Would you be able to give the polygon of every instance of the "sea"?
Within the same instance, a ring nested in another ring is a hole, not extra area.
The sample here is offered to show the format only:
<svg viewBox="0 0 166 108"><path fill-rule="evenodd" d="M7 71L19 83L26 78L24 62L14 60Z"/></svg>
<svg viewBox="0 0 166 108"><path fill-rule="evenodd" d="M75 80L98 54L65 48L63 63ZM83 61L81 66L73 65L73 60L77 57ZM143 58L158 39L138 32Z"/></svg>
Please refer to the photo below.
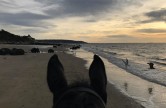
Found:
<svg viewBox="0 0 166 108"><path fill-rule="evenodd" d="M158 69L159 68L166 70L166 43L108 43L106 44L102 43L100 44L90 44L84 45L84 49L98 53L99 52L104 54L105 56L106 54L108 59L111 56L113 56L117 58L124 59L128 59L128 60L133 62L134 63L146 64L150 62L154 63Z"/></svg>

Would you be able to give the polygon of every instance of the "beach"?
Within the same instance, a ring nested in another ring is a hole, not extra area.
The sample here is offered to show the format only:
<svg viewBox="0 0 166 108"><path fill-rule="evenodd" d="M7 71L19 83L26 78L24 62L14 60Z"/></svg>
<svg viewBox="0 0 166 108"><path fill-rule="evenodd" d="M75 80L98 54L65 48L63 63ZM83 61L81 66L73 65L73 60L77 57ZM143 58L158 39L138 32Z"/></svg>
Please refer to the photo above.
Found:
<svg viewBox="0 0 166 108"><path fill-rule="evenodd" d="M52 95L49 90L47 85L46 78L47 64L49 60L49 58L54 54L43 53L35 54L29 53L24 54L26 55L16 56L9 56L11 55L4 56L0 56L0 86L1 84L0 93L0 107L7 108L51 108L52 106ZM69 83L72 83L78 80L87 80L89 79L88 75L88 71L85 66L86 62L85 60L76 57L71 54L64 53L66 52L61 50L64 48L58 48L60 49L55 49L58 56L64 67L65 71L65 75ZM108 99L107 104L107 108L142 108L142 106L133 99L129 97L128 97L115 88L112 84L108 83L107 88Z"/></svg>

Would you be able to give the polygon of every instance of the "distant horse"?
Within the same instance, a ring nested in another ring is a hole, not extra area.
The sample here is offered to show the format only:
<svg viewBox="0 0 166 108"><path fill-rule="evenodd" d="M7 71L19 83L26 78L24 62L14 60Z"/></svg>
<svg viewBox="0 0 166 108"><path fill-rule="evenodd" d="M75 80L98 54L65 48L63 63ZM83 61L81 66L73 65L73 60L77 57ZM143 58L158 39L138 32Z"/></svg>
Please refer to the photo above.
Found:
<svg viewBox="0 0 166 108"><path fill-rule="evenodd" d="M59 60L57 55L53 55L50 59L48 64L47 73L47 81L49 88L53 95L53 108L105 108L105 107L107 100L107 95L106 90L107 80L104 63L103 62L98 55L94 55L94 59L91 65L89 70L90 84L82 82L83 83L80 83L76 82L76 83L72 85L68 85L67 81L64 75L64 69L60 61Z"/></svg>

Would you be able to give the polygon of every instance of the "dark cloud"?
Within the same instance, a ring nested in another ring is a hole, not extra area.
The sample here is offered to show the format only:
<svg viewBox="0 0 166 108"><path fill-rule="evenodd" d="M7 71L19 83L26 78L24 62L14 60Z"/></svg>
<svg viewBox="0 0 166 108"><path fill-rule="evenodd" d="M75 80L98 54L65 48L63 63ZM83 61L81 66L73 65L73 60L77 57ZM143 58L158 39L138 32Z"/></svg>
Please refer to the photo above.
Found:
<svg viewBox="0 0 166 108"><path fill-rule="evenodd" d="M166 29L154 29L148 28L150 29L138 29L137 32L146 33L166 33Z"/></svg>
<svg viewBox="0 0 166 108"><path fill-rule="evenodd" d="M108 12L108 10L111 6L112 9L117 1L115 0L65 0L62 2L62 6L65 7L64 10L64 11L68 13L82 16L83 15L93 15L98 14L102 12Z"/></svg>
<svg viewBox="0 0 166 108"><path fill-rule="evenodd" d="M39 33L44 33L48 31L47 29L40 28L32 27L31 28L27 28L23 29L24 33L28 33L26 34L30 33L32 34Z"/></svg>
<svg viewBox="0 0 166 108"><path fill-rule="evenodd" d="M124 34L120 34L118 35L113 35L105 36L105 41L109 41L108 42L110 41L114 43L130 43L139 42L141 39L137 37L135 37L128 35Z"/></svg>
<svg viewBox="0 0 166 108"><path fill-rule="evenodd" d="M125 39L123 38L128 39L131 38L129 39L134 38L136 38L128 35L122 35L124 34L120 35L115 35L105 36L108 38L120 39L118 38Z"/></svg>
<svg viewBox="0 0 166 108"><path fill-rule="evenodd" d="M50 17L45 15L37 14L27 12L23 12L21 13L14 13L16 14L12 13L0 13L1 14L0 17L0 22L3 23L17 25L26 26L41 27L41 25L43 25L43 27L48 26L46 25L44 26L44 24L42 24L42 21L50 18Z"/></svg>
<svg viewBox="0 0 166 108"><path fill-rule="evenodd" d="M97 18L100 14L101 16L100 18L104 17L104 14L107 14L116 11L121 10L125 7L127 7L133 5L139 5L140 7L140 0L138 3L138 0L56 0L58 1L52 0L48 0L47 2L44 0L43 1L43 3L47 3L53 8L49 8L46 12L47 13L54 16L55 17L63 17L68 16L66 17L75 16L85 17L88 16L97 16ZM42 1L36 0L40 2Z"/></svg>
<svg viewBox="0 0 166 108"><path fill-rule="evenodd" d="M145 13L145 17L146 16L150 19L146 20L140 22L142 23L148 23L161 21L162 22L166 22L166 9L159 9L161 10L157 10Z"/></svg>
<svg viewBox="0 0 166 108"><path fill-rule="evenodd" d="M87 22L93 23L98 21L95 19L86 19L82 21Z"/></svg>
<svg viewBox="0 0 166 108"><path fill-rule="evenodd" d="M75 17L83 17L85 18L87 16L94 16L101 15L105 13L108 13L111 8L113 11L113 7L114 8L117 1L118 0L66 0L52 1L54 0L47 2L49 4L46 6L50 6L50 8L48 8L45 12L50 15L54 17L54 18L58 18ZM44 3L46 3L45 1Z"/></svg>

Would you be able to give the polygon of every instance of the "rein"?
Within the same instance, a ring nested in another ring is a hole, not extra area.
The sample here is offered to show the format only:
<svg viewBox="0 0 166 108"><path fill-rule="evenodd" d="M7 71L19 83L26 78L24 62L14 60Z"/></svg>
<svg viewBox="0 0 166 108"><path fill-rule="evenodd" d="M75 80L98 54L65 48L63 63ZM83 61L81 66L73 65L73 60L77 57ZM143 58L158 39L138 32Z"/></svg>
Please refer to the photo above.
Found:
<svg viewBox="0 0 166 108"><path fill-rule="evenodd" d="M100 100L104 107L105 108L106 104L105 106L105 103L101 97L94 91L88 88L80 87L75 87L77 88L73 88L68 90L63 93L56 103L55 106L62 100L64 96L65 96L71 92L85 92L90 94L96 97Z"/></svg>

